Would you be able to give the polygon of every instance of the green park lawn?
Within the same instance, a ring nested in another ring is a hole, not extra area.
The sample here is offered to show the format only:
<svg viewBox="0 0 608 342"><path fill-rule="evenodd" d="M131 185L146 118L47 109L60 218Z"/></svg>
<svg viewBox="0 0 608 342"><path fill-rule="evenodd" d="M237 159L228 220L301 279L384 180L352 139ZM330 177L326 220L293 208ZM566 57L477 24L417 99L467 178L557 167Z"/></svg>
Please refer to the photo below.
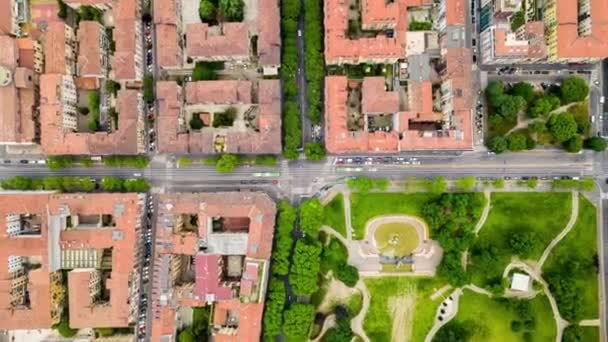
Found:
<svg viewBox="0 0 608 342"><path fill-rule="evenodd" d="M408 334L405 341L422 342L433 324L436 311L443 297L433 301L429 297L444 285L435 278L386 277L383 278L366 278L364 281L370 293L370 306L364 321L364 330L371 341L391 341L393 322L390 304L395 297L404 296L413 296L412 307L407 312L409 317L413 313L413 319L407 324L400 324L400 333Z"/></svg>
<svg viewBox="0 0 608 342"><path fill-rule="evenodd" d="M429 200L437 196L430 193L369 193L365 194L351 193L351 210L353 231L353 239L360 240L364 238L365 234L366 223L371 219L383 215L396 215L401 214L419 217L422 218L422 209Z"/></svg>
<svg viewBox="0 0 608 342"><path fill-rule="evenodd" d="M412 225L401 222L394 222L379 225L374 232L374 237L376 244L381 252L384 254L389 254L398 257L409 255L420 244L420 239L416 230Z"/></svg>
<svg viewBox="0 0 608 342"><path fill-rule="evenodd" d="M490 279L501 277L503 271L515 253L510 246L509 242L514 233L530 232L536 236L537 243L529 254L529 258L536 260L540 257L543 251L553 238L566 226L571 214L571 193L535 192L528 193L491 193L491 209L487 219L478 236L472 249L481 246L491 246L495 254L492 263L481 264L476 262L475 256L470 257L468 269L471 273L473 283L482 286L487 285Z"/></svg>
<svg viewBox="0 0 608 342"><path fill-rule="evenodd" d="M560 264L571 260L576 262L584 268L579 271L577 276L573 278L577 286L584 290L579 293L578 302L582 310L582 315L583 319L595 319L599 317L598 298L598 279L597 270L595 266L595 260L597 252L597 231L596 210L595 206L585 198L581 196L579 199L579 213L576 223L572 229L560 242L552 251L543 267L543 273L546 274L554 271L558 271L562 268ZM554 294L560 303L558 296Z"/></svg>
<svg viewBox="0 0 608 342"><path fill-rule="evenodd" d="M543 295L538 295L533 299L529 301L531 310L531 317L534 317L535 324L532 329L523 328L516 332L512 330L511 325L512 321L519 321L523 325L521 321L521 316L506 299L492 299L485 295L476 293L466 289L460 297L458 312L455 318L456 323L472 322L476 325L475 334L467 341L476 342L487 342L485 341L500 342L525 341L523 334L528 331L532 336L531 341L555 341L556 328L548 299Z"/></svg>
<svg viewBox="0 0 608 342"><path fill-rule="evenodd" d="M339 192L324 208L324 224L332 228L342 235L342 236L346 237L346 229L344 211L344 202L343 195Z"/></svg>

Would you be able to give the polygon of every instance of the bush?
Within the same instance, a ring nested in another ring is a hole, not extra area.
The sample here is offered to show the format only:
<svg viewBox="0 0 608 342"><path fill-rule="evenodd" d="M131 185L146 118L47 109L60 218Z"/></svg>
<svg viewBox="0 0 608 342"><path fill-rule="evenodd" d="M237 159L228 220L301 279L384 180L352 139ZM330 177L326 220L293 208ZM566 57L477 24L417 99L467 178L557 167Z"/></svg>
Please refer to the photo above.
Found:
<svg viewBox="0 0 608 342"><path fill-rule="evenodd" d="M192 81L214 80L218 79L217 78L217 71L223 69L223 62L197 62L193 71L192 76Z"/></svg>
<svg viewBox="0 0 608 342"><path fill-rule="evenodd" d="M511 330L514 332L518 332L522 330L522 323L519 321L511 321Z"/></svg>
<svg viewBox="0 0 608 342"><path fill-rule="evenodd" d="M577 135L576 135L564 143L567 152L572 153L577 153L581 151L583 147L583 141L581 137Z"/></svg>
<svg viewBox="0 0 608 342"><path fill-rule="evenodd" d="M67 5L61 0L57 0L59 10L58 8L57 16L63 19L67 18Z"/></svg>
<svg viewBox="0 0 608 342"><path fill-rule="evenodd" d="M219 159L216 164L216 170L219 172L226 173L230 172L235 168L239 161L239 159L236 155L228 154L223 154Z"/></svg>
<svg viewBox="0 0 608 342"><path fill-rule="evenodd" d="M144 77L143 81L144 85L143 89L143 96L145 101L149 103L154 101L155 97L154 92L154 78L152 74L146 74Z"/></svg>
<svg viewBox="0 0 608 342"><path fill-rule="evenodd" d="M116 333L116 329L112 328L95 328L94 331L102 337L108 337L112 336Z"/></svg>
<svg viewBox="0 0 608 342"><path fill-rule="evenodd" d="M74 336L78 333L78 329L73 329L69 327L69 324L67 319L62 319L59 323L54 326L54 327L62 337L67 338L69 338Z"/></svg>
<svg viewBox="0 0 608 342"><path fill-rule="evenodd" d="M231 22L239 22L243 20L244 12L244 0L219 0L219 10L222 15L226 21Z"/></svg>
<svg viewBox="0 0 608 342"><path fill-rule="evenodd" d="M335 275L337 279L341 281L346 285L350 287L354 287L359 279L359 274L357 268L351 265L344 265L336 269Z"/></svg>
<svg viewBox="0 0 608 342"><path fill-rule="evenodd" d="M118 91L122 88L121 87L120 83L117 82L112 80L107 80L106 83L106 91L114 96L116 96Z"/></svg>
<svg viewBox="0 0 608 342"><path fill-rule="evenodd" d="M592 151L600 152L604 151L607 147L608 146L608 142L604 138L598 137L593 137L586 139L584 142L584 147L587 149L594 150Z"/></svg>
<svg viewBox="0 0 608 342"><path fill-rule="evenodd" d="M213 124L212 122L213 127L217 127L232 126L236 118L237 112L236 108L232 107L228 107L224 112L216 113L214 113L213 118Z"/></svg>
<svg viewBox="0 0 608 342"><path fill-rule="evenodd" d="M84 115L88 115L90 111L88 107L78 107L77 110L79 114Z"/></svg>
<svg viewBox="0 0 608 342"><path fill-rule="evenodd" d="M523 150L527 148L527 136L521 133L512 133L508 138L508 146L510 151L519 151Z"/></svg>
<svg viewBox="0 0 608 342"><path fill-rule="evenodd" d="M211 24L214 22L215 18L215 14L216 10L215 6L212 1L206 0L201 0L199 6L199 15L202 22L205 23Z"/></svg>
<svg viewBox="0 0 608 342"><path fill-rule="evenodd" d="M487 146L489 150L495 153L499 154L505 152L508 148L508 142L506 138L502 136L495 136L490 139Z"/></svg>
<svg viewBox="0 0 608 342"><path fill-rule="evenodd" d="M432 26L432 24L433 23L424 21L422 22L418 22L420 21L412 20L414 21L410 22L408 30L411 31L426 31L431 30Z"/></svg>
<svg viewBox="0 0 608 342"><path fill-rule="evenodd" d="M200 113L193 113L192 117L189 122L190 128L193 130L199 130L206 126L204 124L204 123L200 118Z"/></svg>
<svg viewBox="0 0 608 342"><path fill-rule="evenodd" d="M307 142L304 149L304 153L307 159L317 161L323 159L325 156L325 150L322 144L318 142Z"/></svg>

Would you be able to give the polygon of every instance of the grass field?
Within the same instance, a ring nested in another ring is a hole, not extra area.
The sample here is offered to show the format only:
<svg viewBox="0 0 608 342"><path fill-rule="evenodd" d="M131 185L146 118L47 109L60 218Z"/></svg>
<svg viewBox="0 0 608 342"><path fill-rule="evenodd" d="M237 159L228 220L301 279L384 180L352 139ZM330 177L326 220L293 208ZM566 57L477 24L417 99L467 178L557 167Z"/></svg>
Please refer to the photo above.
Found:
<svg viewBox="0 0 608 342"><path fill-rule="evenodd" d="M429 193L370 193L363 195L354 192L351 196L351 210L353 230L353 239L363 239L365 231L366 223L372 218L383 215L396 214L402 214L421 217L421 211L425 203L437 196Z"/></svg>
<svg viewBox="0 0 608 342"><path fill-rule="evenodd" d="M474 342L484 342L488 341L499 342L526 341L523 337L524 332L527 331L533 335L531 341L555 341L556 328L549 302L545 296L540 295L530 301L532 314L535 319L535 326L532 330L523 328L522 331L514 332L511 327L511 322L521 320L520 316L516 310L504 299L492 299L484 295L473 292L469 290L465 290L460 298L458 312L455 318L456 322L465 322L470 321L474 322L477 327L475 335L467 341Z"/></svg>
<svg viewBox="0 0 608 342"><path fill-rule="evenodd" d="M596 209L587 199L581 196L579 199L579 212L577 221L573 228L555 248L549 256L543 268L543 272L549 272L553 269L561 267L559 263L574 259L581 265L593 265L597 250L597 232ZM598 278L595 267L587 270L582 270L580 275L574 278L577 285L581 287L585 291L580 292L579 300L583 313L584 319L594 319L599 316L598 299Z"/></svg>
<svg viewBox="0 0 608 342"><path fill-rule="evenodd" d="M401 222L393 222L379 225L374 232L374 239L379 250L384 254L392 255L398 257L409 255L420 244L420 239L416 230L412 225Z"/></svg>
<svg viewBox="0 0 608 342"><path fill-rule="evenodd" d="M324 208L324 220L323 224L331 227L343 236L346 237L346 230L344 212L344 202L343 195L339 192Z"/></svg>
<svg viewBox="0 0 608 342"><path fill-rule="evenodd" d="M430 295L446 284L439 283L437 279L429 278L384 277L386 278L368 278L364 280L370 294L370 306L364 321L364 329L371 341L391 341L393 336L398 340L417 342L422 342L433 324L436 310L442 299L441 297L434 301L430 300ZM394 306L402 304L398 309ZM393 325L394 321L399 323Z"/></svg>
<svg viewBox="0 0 608 342"><path fill-rule="evenodd" d="M571 193L546 193L536 192L534 193L492 193L491 202L491 211L475 242L475 246L492 246L496 256L491 268L475 264L475 257L470 258L471 263L468 268L472 276L472 282L481 286L486 285L489 279L500 277L511 257L514 253L509 244L509 240L514 233L528 231L534 233L538 241L537 245L530 254L532 259L538 259L551 240L564 228L568 221L571 213Z"/></svg>

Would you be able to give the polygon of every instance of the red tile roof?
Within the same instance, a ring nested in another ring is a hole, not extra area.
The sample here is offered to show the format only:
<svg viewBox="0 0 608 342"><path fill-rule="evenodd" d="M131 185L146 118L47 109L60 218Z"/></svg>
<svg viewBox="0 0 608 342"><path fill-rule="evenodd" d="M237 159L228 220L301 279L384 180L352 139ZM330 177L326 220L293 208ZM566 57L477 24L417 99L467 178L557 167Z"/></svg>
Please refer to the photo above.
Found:
<svg viewBox="0 0 608 342"><path fill-rule="evenodd" d="M373 114L396 113L399 109L399 94L395 91L387 91L386 88L385 78L380 76L381 77L365 77L362 86L362 112L366 114Z"/></svg>
<svg viewBox="0 0 608 342"><path fill-rule="evenodd" d="M114 15L114 29L113 36L115 43L116 50L111 61L114 78L130 80L137 78L137 68L142 68L142 65L137 65L135 61L137 53L137 46L142 38L136 37L136 28L141 31L141 24L139 12L139 2L136 0L116 0L113 11Z"/></svg>
<svg viewBox="0 0 608 342"><path fill-rule="evenodd" d="M101 55L105 53L100 45L101 36L106 34L103 26L96 21L80 21L77 35L79 44L77 64L78 75L85 76L103 76L104 71L102 68L101 59Z"/></svg>
<svg viewBox="0 0 608 342"><path fill-rule="evenodd" d="M251 94L252 86L252 82L248 81L228 80L218 80L214 81L206 81L188 82L186 85L186 104L250 104L252 101Z"/></svg>
<svg viewBox="0 0 608 342"><path fill-rule="evenodd" d="M249 59L249 46L250 42L247 24L234 22L222 23L221 27L217 26L210 27L208 24L200 23L188 24L186 27L186 47L188 56L201 60L222 60L230 58L241 59Z"/></svg>
<svg viewBox="0 0 608 342"><path fill-rule="evenodd" d="M50 22L44 35L44 59L45 65L44 72L49 73L66 74L66 65L70 63L73 56L66 54L66 30L70 29L64 22Z"/></svg>
<svg viewBox="0 0 608 342"><path fill-rule="evenodd" d="M221 255L213 255L197 254L194 262L195 272L195 288L194 293L200 300L219 301L230 299L232 298L232 290L228 287L224 286L220 283L221 279L221 275L219 271Z"/></svg>
<svg viewBox="0 0 608 342"><path fill-rule="evenodd" d="M280 51L281 47L280 26L280 14L278 2L277 0L258 0L258 13L264 14L258 16L257 20L258 34L258 49L259 63L263 66L276 66L280 65Z"/></svg>
<svg viewBox="0 0 608 342"><path fill-rule="evenodd" d="M181 49L178 43L179 39L177 27L175 25L165 24L156 24L156 40L157 46L162 46L162 48L156 50L158 58L158 65L161 67L176 67L181 65Z"/></svg>
<svg viewBox="0 0 608 342"><path fill-rule="evenodd" d="M112 248L112 265L111 280L107 281L106 287L110 290L110 302L101 306L90 306L88 279L90 272L68 272L68 286L70 313L70 326L74 328L97 327L126 327L129 323L129 283L134 267L135 223L140 214L139 198L137 194L60 194L38 193L14 193L12 194L0 194L0 216L5 217L8 213L21 214L36 214L41 222L41 232L39 236L18 237L8 237L4 235L0 237L0 259L6 260L9 255L24 256L37 256L41 261L41 268L29 273L28 289L30 294L31 309L10 309L7 283L0 287L0 328L5 329L24 329L49 328L51 324L51 297L49 273L49 253L50 244L48 215L58 215L61 206L68 205L71 215L96 215L102 213L115 213L114 209L117 204L124 205L122 215L114 214L115 228L95 228L63 230L59 236L59 248L63 250L70 249L89 249ZM7 279L7 263L0 263L0 279ZM113 232L120 232L120 239L113 239Z"/></svg>
<svg viewBox="0 0 608 342"><path fill-rule="evenodd" d="M608 3L604 0L590 0L590 6L591 34L579 37L578 30L578 2L570 0L556 0L557 28L557 58L602 58L608 56L608 15Z"/></svg>
<svg viewBox="0 0 608 342"><path fill-rule="evenodd" d="M133 155L139 153L138 138L138 131L142 130L142 126L138 124L139 119L137 109L141 107L140 99L141 95L138 91L129 89L119 91L116 102L116 110L118 114L118 130L111 133L105 132L90 133L86 132L74 132L63 130L63 111L57 90L61 88L63 75L55 74L43 74L41 78L40 86L41 102L40 110L41 130L41 146L46 154L55 155L81 155L85 154L102 155L111 155L116 154Z"/></svg>
<svg viewBox="0 0 608 342"><path fill-rule="evenodd" d="M276 80L259 80L258 85L258 98L260 99L258 115L259 132L251 130L237 130L231 129L223 130L226 140L226 153L265 153L276 154L281 152L281 101L280 82ZM159 152L208 154L215 153L213 141L216 131L212 128L205 128L198 132L188 132L179 125L180 115L183 104L181 98L181 88L174 82L157 82L157 98L159 102L158 127L162 127L159 131ZM191 82L186 85L186 104L190 105L207 103L226 104L232 104L239 103L248 104L252 103L251 82L243 81L225 81L209 81Z"/></svg>
<svg viewBox="0 0 608 342"><path fill-rule="evenodd" d="M213 322L214 326L220 330L214 333L213 340L219 342L231 342L254 341L260 340L262 324L262 318L264 306L263 303L242 303L238 300L219 301L214 307ZM226 327L228 324L227 320L229 312L234 317L238 317L238 325L235 329Z"/></svg>

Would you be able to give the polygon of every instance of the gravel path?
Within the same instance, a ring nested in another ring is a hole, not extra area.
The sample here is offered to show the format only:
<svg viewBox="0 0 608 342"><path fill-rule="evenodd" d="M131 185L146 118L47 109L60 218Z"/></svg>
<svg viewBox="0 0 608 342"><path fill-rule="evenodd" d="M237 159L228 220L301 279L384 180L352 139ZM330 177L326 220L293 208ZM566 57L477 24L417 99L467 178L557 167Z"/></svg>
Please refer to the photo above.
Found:
<svg viewBox="0 0 608 342"><path fill-rule="evenodd" d="M491 194L490 190L484 190L484 195L486 199L486 203L481 216L474 229L474 233L477 235L485 223L489 214L491 207Z"/></svg>

